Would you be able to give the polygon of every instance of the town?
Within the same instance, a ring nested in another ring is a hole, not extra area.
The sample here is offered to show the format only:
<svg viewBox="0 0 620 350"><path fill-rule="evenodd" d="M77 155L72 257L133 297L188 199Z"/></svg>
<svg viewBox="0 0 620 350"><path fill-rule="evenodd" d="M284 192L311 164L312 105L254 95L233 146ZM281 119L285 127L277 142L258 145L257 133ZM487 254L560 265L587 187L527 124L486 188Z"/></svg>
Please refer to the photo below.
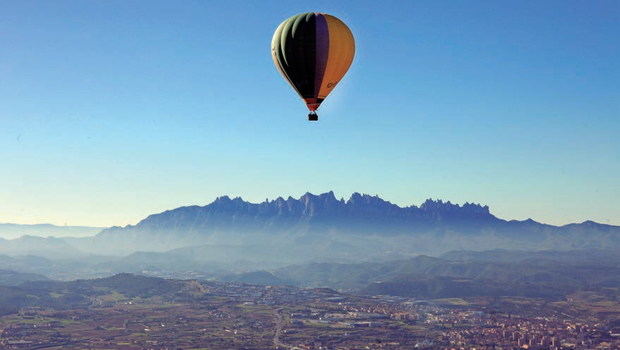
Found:
<svg viewBox="0 0 620 350"><path fill-rule="evenodd" d="M577 299L560 302L521 298L461 298L426 300L387 296L367 296L344 294L325 288L304 289L286 286L264 286L204 281L183 281L181 288L173 293L146 296L130 296L114 291L91 296L87 307L64 308L40 306L23 307L16 313L0 317L0 346L5 349L332 349L620 349L620 328L612 320L618 316L618 304L587 314L581 308L584 304ZM70 295L55 295L59 298L66 298Z"/></svg>

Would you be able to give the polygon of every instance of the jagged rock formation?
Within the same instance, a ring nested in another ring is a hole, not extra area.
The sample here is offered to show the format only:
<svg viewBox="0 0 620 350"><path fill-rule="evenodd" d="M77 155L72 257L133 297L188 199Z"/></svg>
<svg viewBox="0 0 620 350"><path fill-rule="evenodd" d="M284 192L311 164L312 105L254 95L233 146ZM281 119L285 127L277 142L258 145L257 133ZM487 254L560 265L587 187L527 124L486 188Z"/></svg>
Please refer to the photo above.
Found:
<svg viewBox="0 0 620 350"><path fill-rule="evenodd" d="M136 225L122 228L116 227L105 230L99 235L103 236L124 232L152 232L161 231L176 232L187 235L194 233L209 234L222 231L233 233L242 233L248 230L267 233L320 231L335 229L362 234L374 233L389 234L407 233L414 229L428 229L439 223L451 226L500 221L490 214L487 206L467 203L461 206L447 202L428 200L420 206L400 207L378 197L354 193L349 200L337 199L332 191L318 195L307 193L298 199L280 197L274 200L260 203L249 203L238 197L233 199L226 196L219 197L209 205L183 207L151 215Z"/></svg>
<svg viewBox="0 0 620 350"><path fill-rule="evenodd" d="M620 227L588 222L563 226L546 225L529 219L524 221L506 221L491 214L487 206L468 203L461 205L429 199L419 206L400 207L377 196L355 193L347 200L336 198L332 191L318 195L307 193L297 199L290 197L255 203L247 202L240 198L220 197L208 205L182 207L149 216L134 226L115 227L104 230L91 240L84 240L88 246L126 251L145 250L162 251L186 246L207 245L246 246L270 247L262 252L273 255L282 254L283 249L292 254L322 251L322 257L332 253L352 259L362 254L407 256L416 253L438 253L455 249L492 249L496 248L539 249L614 248L620 246Z"/></svg>

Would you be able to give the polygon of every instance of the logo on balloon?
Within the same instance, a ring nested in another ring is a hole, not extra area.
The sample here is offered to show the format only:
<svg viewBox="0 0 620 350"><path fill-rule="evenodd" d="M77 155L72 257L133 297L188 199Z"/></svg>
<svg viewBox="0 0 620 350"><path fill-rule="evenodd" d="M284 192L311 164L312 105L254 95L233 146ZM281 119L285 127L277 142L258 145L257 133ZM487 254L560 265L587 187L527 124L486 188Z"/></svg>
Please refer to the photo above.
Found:
<svg viewBox="0 0 620 350"><path fill-rule="evenodd" d="M336 86L337 82L331 82L327 84L327 88L331 88L330 89Z"/></svg>

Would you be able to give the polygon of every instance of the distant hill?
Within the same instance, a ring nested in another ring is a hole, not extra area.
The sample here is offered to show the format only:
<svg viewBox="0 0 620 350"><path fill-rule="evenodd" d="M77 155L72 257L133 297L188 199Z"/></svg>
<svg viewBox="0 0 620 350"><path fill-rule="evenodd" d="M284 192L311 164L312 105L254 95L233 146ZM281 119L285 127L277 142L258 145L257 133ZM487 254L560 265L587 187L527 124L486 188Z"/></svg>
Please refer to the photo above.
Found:
<svg viewBox="0 0 620 350"><path fill-rule="evenodd" d="M416 278L411 276L401 276L388 281L372 283L368 286L359 291L361 294L374 295L389 295L422 298L422 299L455 298L478 296L492 296L513 295L515 291L509 288L512 286L501 285L492 281L486 281L482 284L479 280L449 277ZM540 294L527 288L525 291L535 297L556 297L560 295L549 293ZM522 294L522 290L516 293Z"/></svg>
<svg viewBox="0 0 620 350"><path fill-rule="evenodd" d="M0 238L0 254L10 255L11 256L30 255L49 258L67 258L87 255L67 242L63 238L30 236L21 236L21 237L9 240Z"/></svg>
<svg viewBox="0 0 620 350"><path fill-rule="evenodd" d="M288 285L292 284L290 281L284 280L276 276L269 272L265 271L253 271L255 272L250 272L234 274L230 274L219 277L218 280L226 282L237 282L249 284L260 285Z"/></svg>
<svg viewBox="0 0 620 350"><path fill-rule="evenodd" d="M8 239L12 239L27 235L32 236L46 237L50 236L57 237L81 237L92 236L104 229L103 227L73 226L59 226L48 224L36 224L32 225L7 223L0 223L0 238Z"/></svg>
<svg viewBox="0 0 620 350"><path fill-rule="evenodd" d="M425 298L436 298L479 295L490 296L506 295L536 297L556 298L578 290L598 290L604 288L620 288L620 251L602 251L580 250L568 252L538 252L536 259L528 258L524 252L503 251L504 255L513 256L524 254L524 259L506 261L494 252L460 252L456 260L421 256L406 260L378 263L342 264L318 263L291 266L275 270L273 274L280 278L293 281L296 285L311 287L328 287L371 294L384 294ZM483 260L465 260L461 257L466 254L488 256ZM597 260L588 258L596 255L609 258ZM565 261L567 256L573 256L572 261Z"/></svg>
<svg viewBox="0 0 620 350"><path fill-rule="evenodd" d="M28 291L43 291L49 293L73 293L85 296L92 296L105 295L112 292L116 292L131 297L148 297L166 295L180 291L185 285L186 281L172 280L126 273L122 273L108 277L95 279L68 281L69 282L53 281L30 281L20 284L18 288Z"/></svg>
<svg viewBox="0 0 620 350"><path fill-rule="evenodd" d="M29 281L10 287L0 286L0 314L4 314L17 312L20 308L29 306L50 307L59 309L68 308L84 307L103 302L108 298L140 297L144 298L153 297L164 297L172 300L177 297L182 297L184 292L196 290L195 284L191 281L170 280L159 278L128 274L119 274L105 278L64 282L47 280L39 281Z"/></svg>
<svg viewBox="0 0 620 350"><path fill-rule="evenodd" d="M582 264L586 264L606 266L620 266L620 253L616 250L598 250L594 249L582 250L555 251L551 250L528 251L520 250L495 249L496 250L478 251L452 251L442 254L439 258L454 261L501 262L511 263L526 262L538 262L551 261L571 265Z"/></svg>
<svg viewBox="0 0 620 350"><path fill-rule="evenodd" d="M14 310L18 305L27 306L81 307L99 300L117 298L119 294L130 297L164 296L170 300L182 296L184 290L193 288L188 281L178 281L125 273L103 278L65 282L48 280L43 276L31 273L45 270L45 275L66 278L76 274L95 275L115 272L123 269L163 276L201 276L206 279L264 285L289 285L311 288L328 288L372 295L383 294L428 299L477 296L510 296L533 297L558 300L578 291L593 291L605 294L620 290L620 250L526 251L497 250L476 252L461 251L449 252L440 257L421 256L393 261L350 263L329 262L300 264L266 270L245 265L243 272L227 269L223 265L199 262L198 255L205 247L175 249L166 253L135 253L123 258L89 258L78 260L53 260L30 256L11 257L0 255L0 266L11 266L13 271L0 271L0 281L5 280L4 287L0 282L0 312ZM181 259L177 266L175 258Z"/></svg>
<svg viewBox="0 0 620 350"><path fill-rule="evenodd" d="M45 281L49 280L47 277L39 274L18 272L9 270L0 270L0 286L14 286L19 285L25 282L32 281Z"/></svg>
<svg viewBox="0 0 620 350"><path fill-rule="evenodd" d="M363 260L404 258L417 254L440 254L452 250L520 249L529 250L615 249L620 247L620 227L589 222L560 226L547 225L530 220L521 221L500 219L491 214L487 206L468 203L459 205L439 200L428 200L419 206L400 207L376 196L355 193L347 200L335 198L333 191L317 195L307 193L299 198L279 198L258 203L250 203L238 198L220 197L209 205L183 207L151 215L133 226L107 228L91 239L85 239L73 245L81 249L120 255L136 251L163 251L182 247L203 245L236 246L238 251L245 249L256 255L290 263L306 261L336 261L349 262ZM244 255L237 251L226 258L241 259Z"/></svg>

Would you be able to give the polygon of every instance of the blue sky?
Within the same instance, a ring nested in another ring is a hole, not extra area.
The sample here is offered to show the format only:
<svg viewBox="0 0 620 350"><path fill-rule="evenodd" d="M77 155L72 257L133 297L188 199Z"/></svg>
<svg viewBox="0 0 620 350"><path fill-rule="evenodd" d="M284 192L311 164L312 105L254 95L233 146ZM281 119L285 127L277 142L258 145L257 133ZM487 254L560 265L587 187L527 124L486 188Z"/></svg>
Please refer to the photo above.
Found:
<svg viewBox="0 0 620 350"><path fill-rule="evenodd" d="M592 220L620 225L620 1L104 1L3 1L0 15L0 222L106 225L132 224L149 214L183 205L203 205L224 194L255 200L331 190L346 198L354 191L376 194L399 205L418 204L430 197L461 203L467 201L488 204L495 215L511 219L532 219L555 224ZM347 22L356 37L357 55L348 74L321 107L319 123L307 123L305 106L275 70L268 50L273 30L284 18L306 11L328 12Z"/></svg>

